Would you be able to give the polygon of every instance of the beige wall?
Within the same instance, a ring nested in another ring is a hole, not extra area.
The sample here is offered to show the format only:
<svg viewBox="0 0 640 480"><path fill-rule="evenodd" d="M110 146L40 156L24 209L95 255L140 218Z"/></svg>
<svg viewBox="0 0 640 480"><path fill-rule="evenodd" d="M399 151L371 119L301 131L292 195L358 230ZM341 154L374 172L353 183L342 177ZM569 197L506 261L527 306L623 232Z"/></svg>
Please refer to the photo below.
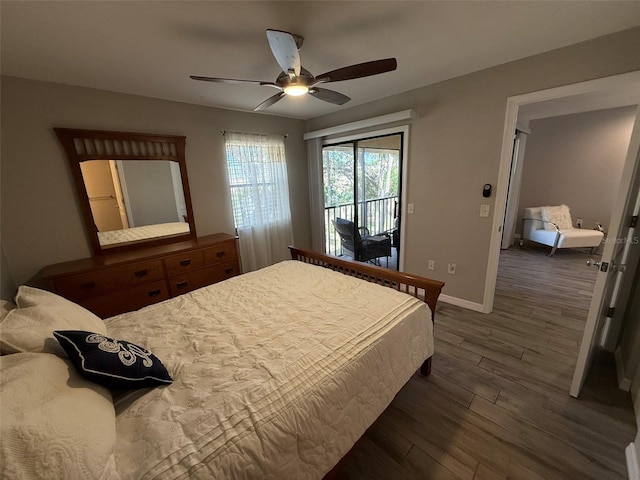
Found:
<svg viewBox="0 0 640 480"><path fill-rule="evenodd" d="M517 231L521 231L521 221L525 207L566 204L570 207L573 219L580 218L598 220L607 231L625 160L636 113L636 106L631 106L535 120L530 122L531 133L528 137L524 157L522 186L519 205ZM584 228L594 228L593 223L585 222Z"/></svg>
<svg viewBox="0 0 640 480"><path fill-rule="evenodd" d="M302 137L304 122L278 117L210 108L91 89L3 77L1 85L1 146L2 162L1 166L2 248L15 282L21 284L30 281L38 283L37 274L45 265L90 256L90 249L66 158L52 128L61 127L163 133L187 136L186 159L197 233L203 235L219 232L233 233L234 226L226 179L223 130L228 130L272 134L289 134L286 144L295 243L306 248L310 245L309 206L306 149Z"/></svg>
<svg viewBox="0 0 640 480"><path fill-rule="evenodd" d="M445 294L479 304L483 301L490 243L492 219L479 217L480 203L490 203L493 216L495 193L487 200L480 195L484 183L497 184L507 97L640 69L640 27L615 34L503 65L387 98L309 121L307 127L311 131L412 108L420 117L412 123L409 135L407 201L415 204L415 214L404 216L406 228L405 269L413 273L435 277L446 282ZM446 274L447 261L457 262L457 275ZM436 260L436 271L427 271L427 258Z"/></svg>
<svg viewBox="0 0 640 480"><path fill-rule="evenodd" d="M43 265L90 255L68 167L51 128L55 126L171 133L187 135L187 163L198 234L233 230L231 210L225 182L223 139L217 132L222 129L291 134L287 142L295 242L305 247L310 244L309 210L306 151L300 139L303 123L277 117L216 109L94 90L29 81L4 77L2 83L2 246L17 284L32 278ZM481 197L482 184L497 182L506 100L510 96L640 69L640 27L615 34L478 72L308 121L306 131L314 130L411 108L420 114L410 130L408 183L406 187L408 202L415 204L415 215L406 215L406 271L445 280L445 294L479 304L483 301L492 219L479 217L480 203L490 203L493 216L495 193L488 199ZM456 276L445 273L448 260L457 262ZM426 259L436 260L436 271L427 271Z"/></svg>

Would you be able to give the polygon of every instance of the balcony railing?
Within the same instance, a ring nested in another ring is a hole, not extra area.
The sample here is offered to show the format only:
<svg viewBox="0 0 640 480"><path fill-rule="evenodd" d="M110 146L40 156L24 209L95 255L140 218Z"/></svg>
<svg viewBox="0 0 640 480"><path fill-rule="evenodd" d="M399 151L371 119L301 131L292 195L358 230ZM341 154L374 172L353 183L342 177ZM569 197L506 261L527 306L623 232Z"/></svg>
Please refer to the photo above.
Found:
<svg viewBox="0 0 640 480"><path fill-rule="evenodd" d="M357 204L359 225L367 228L371 235L387 232L394 229L396 205L398 201L398 196L391 196L382 198L368 200ZM331 222L338 218L354 221L355 205L351 203L326 207L324 212L326 253L334 255L339 255L342 253L341 248L340 239Z"/></svg>

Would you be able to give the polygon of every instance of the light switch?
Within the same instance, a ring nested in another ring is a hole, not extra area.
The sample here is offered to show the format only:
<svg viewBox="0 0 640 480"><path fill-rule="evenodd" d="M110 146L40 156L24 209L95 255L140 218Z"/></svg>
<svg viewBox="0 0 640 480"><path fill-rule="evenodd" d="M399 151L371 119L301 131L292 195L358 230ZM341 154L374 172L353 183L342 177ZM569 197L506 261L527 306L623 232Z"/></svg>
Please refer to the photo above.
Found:
<svg viewBox="0 0 640 480"><path fill-rule="evenodd" d="M407 206L407 210L408 214L414 214L414 205L413 203L409 203Z"/></svg>
<svg viewBox="0 0 640 480"><path fill-rule="evenodd" d="M480 207L480 217L489 217L490 211L490 205L486 204L482 204Z"/></svg>

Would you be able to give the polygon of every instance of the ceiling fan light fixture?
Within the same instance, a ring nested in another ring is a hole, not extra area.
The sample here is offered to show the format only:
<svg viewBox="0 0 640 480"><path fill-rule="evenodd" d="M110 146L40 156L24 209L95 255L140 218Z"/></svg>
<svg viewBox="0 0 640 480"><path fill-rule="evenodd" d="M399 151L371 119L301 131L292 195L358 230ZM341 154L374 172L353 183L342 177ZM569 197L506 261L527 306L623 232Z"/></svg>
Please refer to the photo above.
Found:
<svg viewBox="0 0 640 480"><path fill-rule="evenodd" d="M213 77L191 76L194 80L225 83L244 84L256 84L262 86L267 86L277 89L278 93L270 97L257 106L254 111L262 110L271 106L286 96L293 96L298 97L307 94L317 99L336 105L342 105L351 100L348 96L332 90L317 87L317 85L372 76L396 70L397 62L395 58L389 58L361 63L339 68L315 77L301 65L299 51L303 41L303 37L292 33L278 30L267 29L267 39L273 55L282 70L274 82L270 82Z"/></svg>
<svg viewBox="0 0 640 480"><path fill-rule="evenodd" d="M309 92L309 88L307 85L299 84L291 84L284 87L283 90L285 94L293 96L300 96L305 94Z"/></svg>

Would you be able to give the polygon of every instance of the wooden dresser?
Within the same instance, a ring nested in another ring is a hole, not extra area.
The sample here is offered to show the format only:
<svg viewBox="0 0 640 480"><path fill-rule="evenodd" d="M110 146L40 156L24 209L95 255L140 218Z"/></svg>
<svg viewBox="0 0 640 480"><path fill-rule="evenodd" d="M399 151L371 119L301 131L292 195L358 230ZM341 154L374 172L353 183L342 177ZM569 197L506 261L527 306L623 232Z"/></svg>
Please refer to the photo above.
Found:
<svg viewBox="0 0 640 480"><path fill-rule="evenodd" d="M72 261L48 266L42 272L52 291L83 306L102 318L138 309L143 307L237 275L240 271L236 237L220 233L182 242Z"/></svg>

